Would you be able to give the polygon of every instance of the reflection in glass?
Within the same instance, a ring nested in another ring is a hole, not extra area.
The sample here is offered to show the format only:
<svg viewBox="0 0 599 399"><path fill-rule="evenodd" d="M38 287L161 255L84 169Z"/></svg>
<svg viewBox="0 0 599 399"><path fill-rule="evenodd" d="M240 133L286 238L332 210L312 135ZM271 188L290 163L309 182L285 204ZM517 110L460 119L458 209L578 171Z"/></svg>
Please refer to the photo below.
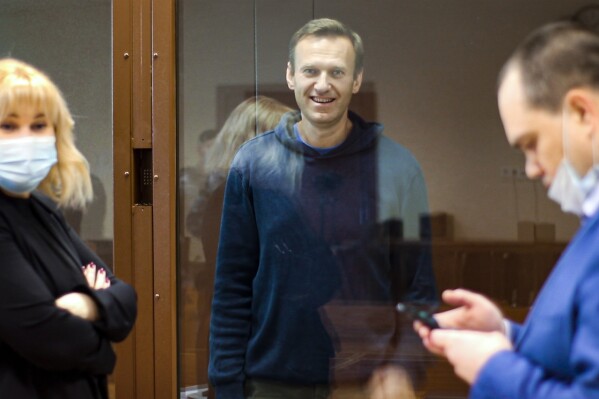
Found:
<svg viewBox="0 0 599 399"><path fill-rule="evenodd" d="M284 173L294 178L278 185L264 176L261 196L270 190L265 215L282 214L269 225L281 240L269 242L281 257L303 254L307 261L291 263L317 268L313 254L329 261L312 282L321 289L319 298L303 303L312 326L317 326L328 351L336 355L328 365L331 378L352 378L380 361L380 356L361 356L360 341L373 318L382 322L381 337L371 349L376 353L388 339L383 331L399 316L384 307L373 309L374 297L367 292L376 292L381 302L389 292L384 284L386 271L379 262L369 263L362 260L383 257L399 264L429 264L438 290L462 286L486 293L499 303L507 315L521 320L578 222L561 214L538 187L520 176L522 160L506 143L497 113L494 84L500 63L524 33L536 26L541 18L552 19L568 14L585 3L581 0L566 4L557 0L531 2L524 12L518 0L482 4L457 1L441 5L415 0L380 0L374 8L367 2L331 0L286 3L264 0L245 2L179 1L178 109L179 163L181 170L202 163L195 149L200 131L219 130L234 108L244 99L258 95L270 96L297 110L295 98L285 81L288 41L294 31L311 18L323 16L338 18L361 32L366 50L364 82L349 108L366 121L381 122L386 139L379 149L385 156L374 156L351 176L367 175L359 195L341 195L346 183L341 172L316 175L308 161L273 150L268 152L270 159L285 158L272 164L285 166L259 169L276 176ZM185 221L198 190L181 184L180 191L180 326L180 388L190 393L207 387L206 315L202 321L197 314L207 310L213 283L206 267L206 249ZM423 394L466 398L468 392L446 364L421 352L418 341L399 341L398 356L418 360L414 366L419 379L426 374L426 384L416 388ZM396 190L387 182L407 177L396 169L398 143L417 160L423 201L411 211L391 207ZM373 207L355 218L365 220L364 229L341 231L334 228L345 210L363 199ZM296 304L309 287L298 283L288 294ZM259 152L268 151L263 137L247 147ZM313 209L329 218L311 217ZM351 264L351 274L338 265ZM352 295L364 302L350 304ZM296 234L295 240L282 240L289 234ZM511 21L509 32L505 30L505 20ZM402 268L409 276L416 269ZM296 197L303 198L301 206L294 202ZM359 278L370 271L372 278ZM301 195L286 195L296 189ZM210 216L221 220L217 211ZM210 238L216 241L216 228Z"/></svg>
<svg viewBox="0 0 599 399"><path fill-rule="evenodd" d="M193 269L199 265L192 263L182 263L179 276L186 282L183 288L196 294L195 310L197 317L189 326L197 326L195 348L201 360L207 365L208 347L208 331L213 290L211 284L214 279L220 224L226 178L232 160L239 147L246 141L261 133L273 129L283 114L292 110L276 100L262 96L247 98L235 108L225 122L222 128L214 135L213 142L204 153L203 163L199 169L194 171L201 183L190 207L185 216L186 229L200 243L203 257L200 270ZM181 178L186 180L191 172L186 169L186 174L182 173ZM190 187L182 185L182 186L189 192Z"/></svg>
<svg viewBox="0 0 599 399"><path fill-rule="evenodd" d="M415 384L421 383L422 365L406 360L407 349L415 359L420 348L410 323L401 323L395 312L396 302L434 303L437 297L428 248L421 245L410 247L399 245L404 236L419 238L419 216L428 212L426 188L420 166L407 149L384 136L381 124L367 122L346 108L353 94L359 90L362 78L360 38L335 21L318 19L292 38L293 55L287 69L287 81L301 111L286 113L276 128L253 139L240 148L231 166L225 190L216 271L210 330L210 362L209 375L219 397L243 397L244 380L250 397L263 390L301 390L355 387L363 391L373 371L384 365L394 364L407 370Z"/></svg>
<svg viewBox="0 0 599 399"><path fill-rule="evenodd" d="M364 384L374 369L385 363L403 363L410 328L400 332L394 308L396 301L435 302L436 296L428 249L421 245L402 245L402 239L407 226L415 226L417 239L419 215L427 210L426 190L418 164L404 148L381 135L380 125L363 122L356 114L350 113L353 128L346 140L338 147L323 154L298 140L295 131L300 114L286 114L275 131L261 136L244 145L237 155L228 179L218 256L216 290L234 301L232 303L215 294L211 332L211 349L222 347L232 338L220 332L233 328L233 313L251 317L244 312L252 310L248 352L241 360L247 374L261 375L270 372L270 380L289 381L289 373L297 377L293 382L303 384ZM251 298L235 300L235 292L247 292ZM215 372L217 382L223 381L224 367ZM417 356L417 340L413 340L412 356ZM404 365L412 373L423 373L410 365ZM215 356L217 363L224 356L222 348Z"/></svg>

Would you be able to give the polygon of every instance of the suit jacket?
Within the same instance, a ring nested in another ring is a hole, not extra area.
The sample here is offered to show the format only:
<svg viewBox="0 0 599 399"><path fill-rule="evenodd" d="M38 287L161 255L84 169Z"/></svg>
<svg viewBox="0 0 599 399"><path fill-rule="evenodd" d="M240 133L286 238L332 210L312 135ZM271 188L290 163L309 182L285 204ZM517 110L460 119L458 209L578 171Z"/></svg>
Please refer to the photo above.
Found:
<svg viewBox="0 0 599 399"><path fill-rule="evenodd" d="M136 295L133 288L116 278L102 261L90 250L67 224L53 202L39 193L33 193L29 199L12 198L0 192L0 394L1 398L46 399L103 399L108 398L106 375L112 372L116 358L110 343L124 339L132 328L136 315ZM98 322L89 322L56 307L54 303L57 298L69 292L81 292L90 296L97 304L101 317ZM112 285L106 290L93 290L88 287L80 268L90 262L106 269Z"/></svg>
<svg viewBox="0 0 599 399"><path fill-rule="evenodd" d="M471 390L470 398L530 399L534 398L553 399L583 398L588 399L599 398L599 211L582 226L564 253L546 282L523 326L512 324L512 337L516 352L501 352L490 359L481 371Z"/></svg>

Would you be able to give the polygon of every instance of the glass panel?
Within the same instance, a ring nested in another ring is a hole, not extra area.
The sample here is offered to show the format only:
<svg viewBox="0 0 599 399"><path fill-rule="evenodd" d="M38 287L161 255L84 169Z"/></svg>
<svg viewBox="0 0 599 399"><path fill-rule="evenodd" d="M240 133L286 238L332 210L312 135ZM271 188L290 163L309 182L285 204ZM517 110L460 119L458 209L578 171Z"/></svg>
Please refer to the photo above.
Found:
<svg viewBox="0 0 599 399"><path fill-rule="evenodd" d="M296 109L296 101L285 80L288 41L293 33L312 17L332 17L347 23L363 37L365 52L363 84L349 107L367 120L380 122L389 141L387 156L379 148L368 172L337 173L333 166L322 176L311 175L314 166L292 157L272 166L272 178L261 181L273 192L265 195L265 188L239 182L255 225L259 225L256 237L239 233L251 222L235 213L238 231L231 227L221 238L228 246L222 257L233 264L249 247L259 250L258 260L271 260L292 274L293 266L315 269L292 275L287 290L298 289L291 305L290 292L261 275L275 272L262 262L253 283L244 287L255 292L251 300L250 352L240 358L246 373L256 372L253 377L299 383L314 381L322 359L306 360L321 340L308 332L319 327L331 352L320 380L339 382L338 397L365 397L360 385L376 366L388 360L406 368L419 397L467 397L467 387L446 363L425 352L411 332L411 324L388 310L395 299L418 299L418 293L386 295L385 289L393 289L392 275L380 265L395 266L404 284L412 261L423 262L432 254L432 269L438 293L447 288L464 287L482 292L498 302L507 315L521 321L556 260L578 226L576 218L562 214L558 206L547 199L543 187L524 178L522 156L507 145L496 106L495 82L500 67L520 38L540 23L573 14L585 1L537 0L524 4L517 0L491 2L414 0L348 1L344 0L254 1L178 0L179 245L179 349L181 397L195 398L207 391L208 335L225 176L231 157L219 144L219 137L231 131L225 123L240 103L256 95L268 96ZM398 143L410 152L422 170L424 199L415 201L413 211L393 209L413 188L397 194L398 181L406 176L397 163L410 157L396 153ZM291 183L279 176L300 170L301 187L288 196L281 194ZM254 162L265 161L264 149L255 144L269 142L261 138L243 152ZM325 264L340 264L343 271L327 279ZM343 218L350 209L366 209L349 222ZM339 187L359 181L365 185L346 193ZM400 326L390 339L385 321ZM341 281L333 293L327 291L333 277ZM297 320L310 306L312 320ZM243 312L242 300L228 310ZM259 106L251 106L254 119L260 116ZM372 287L379 287L381 298L372 296ZM274 151L272 159L287 154ZM270 335L256 329L274 329ZM295 375L292 367L305 367ZM271 358L286 357L278 363Z"/></svg>
<svg viewBox="0 0 599 399"><path fill-rule="evenodd" d="M95 198L84 213L65 210L68 221L89 245L108 265L112 265L113 221L112 123L111 12L111 0L58 0L50 2L27 0L0 0L0 54L20 59L33 65L46 72L62 91L75 121L76 145L89 161Z"/></svg>

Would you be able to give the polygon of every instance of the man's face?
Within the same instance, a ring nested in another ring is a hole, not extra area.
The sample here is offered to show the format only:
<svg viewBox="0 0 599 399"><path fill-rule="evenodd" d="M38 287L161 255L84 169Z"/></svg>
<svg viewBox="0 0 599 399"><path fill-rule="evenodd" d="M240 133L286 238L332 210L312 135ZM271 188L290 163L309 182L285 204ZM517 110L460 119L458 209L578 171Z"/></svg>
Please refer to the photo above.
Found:
<svg viewBox="0 0 599 399"><path fill-rule="evenodd" d="M295 67L293 72L289 64L286 75L289 88L294 90L296 101L302 113L302 123L307 122L317 129L324 129L334 126L345 118L352 95L358 92L362 81L362 75L361 71L354 80L354 71L355 53L350 40L344 37L325 37L307 36L298 42L295 51Z"/></svg>
<svg viewBox="0 0 599 399"><path fill-rule="evenodd" d="M554 114L543 110L533 109L527 104L522 86L519 71L515 68L511 68L504 80L499 90L498 97L499 110L508 141L512 146L523 151L526 159L525 171L529 179L541 179L545 187L549 187L553 181L560 163L563 157L562 117L561 113ZM568 159L573 160L570 152Z"/></svg>

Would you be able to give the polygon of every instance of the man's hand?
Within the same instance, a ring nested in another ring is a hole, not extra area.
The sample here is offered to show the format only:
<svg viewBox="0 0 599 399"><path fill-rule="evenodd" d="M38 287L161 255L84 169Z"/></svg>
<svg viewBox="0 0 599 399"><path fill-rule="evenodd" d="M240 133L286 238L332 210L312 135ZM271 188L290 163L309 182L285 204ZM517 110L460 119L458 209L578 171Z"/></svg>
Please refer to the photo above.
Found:
<svg viewBox="0 0 599 399"><path fill-rule="evenodd" d="M426 347L430 346L435 348L435 352L443 354L453 366L456 374L470 384L475 381L481 369L493 355L501 351L508 350L513 350L512 345L505 335L499 332L483 332L460 330L437 329L430 332L429 336L424 341Z"/></svg>
<svg viewBox="0 0 599 399"><path fill-rule="evenodd" d="M503 316L499 308L492 302L482 295L463 289L443 291L442 297L443 301L457 308L437 314L434 316L443 328L458 329L464 329L489 332L496 331L504 333L505 329L503 322Z"/></svg>
<svg viewBox="0 0 599 399"><path fill-rule="evenodd" d="M505 334L505 326L503 320L503 316L499 308L492 302L482 295L463 289L443 291L442 298L447 304L455 306L455 308L447 311L435 314L434 317L441 327L447 329L461 329L490 332L495 331ZM414 328L422 338L428 336L430 329L419 322L414 322Z"/></svg>
<svg viewBox="0 0 599 399"><path fill-rule="evenodd" d="M506 335L504 322L502 313L496 305L484 296L464 289L457 289L443 291L442 298L446 303L457 307L456 308L443 312L435 314L434 316L439 325L444 329L450 329L471 330L485 332L496 332ZM417 320L414 324L414 328L423 340L423 343L428 350L439 355L444 355L443 351L430 341L431 330L426 326Z"/></svg>

